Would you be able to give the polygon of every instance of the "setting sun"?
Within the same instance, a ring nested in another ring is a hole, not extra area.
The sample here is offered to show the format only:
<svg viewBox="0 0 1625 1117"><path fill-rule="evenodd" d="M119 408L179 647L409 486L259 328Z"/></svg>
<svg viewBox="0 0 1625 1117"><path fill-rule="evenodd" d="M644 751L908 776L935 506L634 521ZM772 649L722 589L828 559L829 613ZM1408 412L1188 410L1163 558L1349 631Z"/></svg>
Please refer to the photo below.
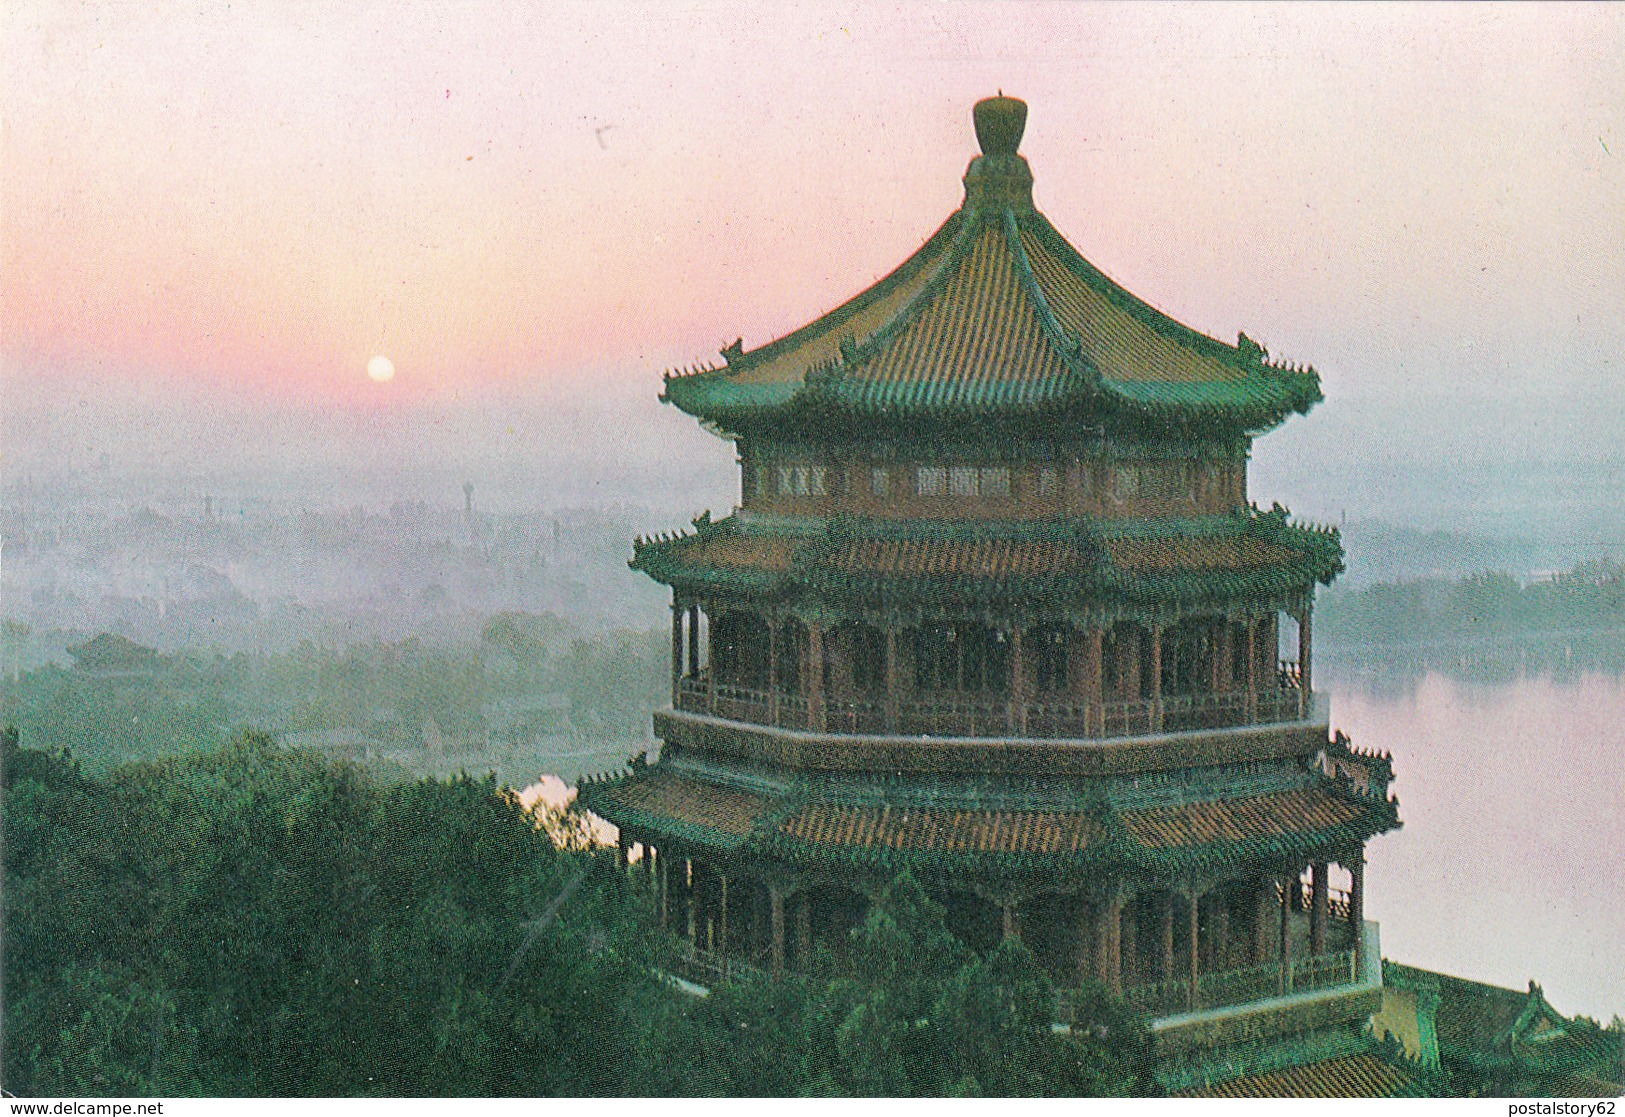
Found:
<svg viewBox="0 0 1625 1117"><path fill-rule="evenodd" d="M384 355L376 355L369 360L366 370L369 378L375 382L382 383L390 381L394 377L395 369L391 360Z"/></svg>

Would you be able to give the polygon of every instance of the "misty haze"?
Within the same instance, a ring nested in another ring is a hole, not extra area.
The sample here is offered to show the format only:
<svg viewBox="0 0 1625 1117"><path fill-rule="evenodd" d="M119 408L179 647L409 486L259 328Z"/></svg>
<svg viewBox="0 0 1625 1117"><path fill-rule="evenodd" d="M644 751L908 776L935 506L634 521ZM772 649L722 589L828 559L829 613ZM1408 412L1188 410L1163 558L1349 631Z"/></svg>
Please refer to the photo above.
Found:
<svg viewBox="0 0 1625 1117"><path fill-rule="evenodd" d="M734 335L753 351L876 282L958 205L969 104L1003 84L1032 101L1037 203L1114 279L1214 339L1254 333L1285 361L1314 360L1326 399L1250 446L1246 493L1341 534L1345 570L1315 596L1315 678L1336 727L1394 760L1405 828L1372 845L1366 908L1382 921L1384 956L1518 990L1537 978L1552 1005L1606 1021L1625 1010L1625 778L1625 241L1624 53L1621 11L1375 11L1245 9L1226 22L1186 8L950 9L930 32L901 15L808 9L758 21L706 7L688 27L647 8L620 8L613 34L589 8L560 12L560 27L490 5L456 33L435 6L413 7L403 49L430 78L388 73L357 89L339 71L379 66L360 28L333 22L334 59L299 62L308 30L275 16L130 17L101 61L89 28L51 4L8 24L6 60L41 77L39 88L7 79L4 395L0 423L0 719L26 750L72 750L72 776L164 789L248 764L279 794L309 778L303 756L364 777L373 818L443 817L455 840L504 787L528 798L660 757L651 712L674 703L673 594L629 565L635 539L725 518L743 502L737 447L661 400L662 373L715 363ZM578 816L545 809L547 867L489 888L496 927L516 904L541 928L588 875L567 860L591 845ZM436 1001L437 1043L472 1043L515 969L484 1002ZM221 1090L366 1092L347 1067L312 1068L305 1079L230 1083ZM608 915L570 940L573 966L607 966L626 928ZM632 1086L560 1075L531 1092L675 1091L652 1072ZM153 1053L129 1093L202 1089ZM163 989L128 1011L174 1014ZM139 988L119 970L96 1002ZM402 926L444 899L400 904ZM199 44L154 52L180 26ZM506 947L477 959L501 974ZM206 86L247 99L229 109Z"/></svg>

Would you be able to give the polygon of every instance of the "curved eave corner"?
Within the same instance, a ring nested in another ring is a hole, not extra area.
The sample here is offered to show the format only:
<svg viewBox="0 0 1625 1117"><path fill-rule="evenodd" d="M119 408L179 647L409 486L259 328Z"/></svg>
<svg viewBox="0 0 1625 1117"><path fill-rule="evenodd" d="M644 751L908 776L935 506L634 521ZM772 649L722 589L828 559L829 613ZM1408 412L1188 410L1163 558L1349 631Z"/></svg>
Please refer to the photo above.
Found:
<svg viewBox="0 0 1625 1117"><path fill-rule="evenodd" d="M1294 414L1306 415L1324 398L1316 371L1288 372L1270 369L1233 380L1202 382L1140 380L1108 380L1103 382L1099 394L1103 409L1130 423L1177 429L1219 426L1255 437L1273 430Z"/></svg>
<svg viewBox="0 0 1625 1117"><path fill-rule="evenodd" d="M1324 397L1316 371L1284 371L1267 368L1234 380L1204 381L1108 380L1080 372L1064 383L1024 385L995 399L990 392L975 400L954 399L937 404L919 394L882 390L845 378L749 385L729 381L725 370L708 370L667 379L661 401L721 430L735 433L753 428L801 422L886 421L914 418L953 423L972 423L1001 418L1031 418L1049 413L1084 423L1101 416L1131 426L1204 430L1220 427L1250 436L1268 433L1294 414L1307 415Z"/></svg>
<svg viewBox="0 0 1625 1117"><path fill-rule="evenodd" d="M1107 835L1114 850L1122 859L1146 871L1159 874L1175 871L1191 871L1233 865L1239 860L1268 861L1306 856L1328 849L1364 843L1375 836L1401 828L1397 799L1348 795L1360 802L1360 813L1347 821L1328 826L1294 829L1278 835L1259 835L1172 847L1155 847L1142 844L1127 836L1114 816Z"/></svg>

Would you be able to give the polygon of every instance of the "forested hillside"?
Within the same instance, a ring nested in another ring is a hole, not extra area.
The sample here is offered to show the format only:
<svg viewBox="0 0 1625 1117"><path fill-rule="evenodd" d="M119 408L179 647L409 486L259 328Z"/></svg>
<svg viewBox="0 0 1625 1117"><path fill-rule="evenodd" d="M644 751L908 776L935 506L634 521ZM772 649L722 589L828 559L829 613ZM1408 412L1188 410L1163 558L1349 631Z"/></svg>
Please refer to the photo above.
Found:
<svg viewBox="0 0 1625 1117"><path fill-rule="evenodd" d="M1050 985L1017 942L979 958L945 931L942 912L908 877L898 879L855 933L846 977L820 962L809 976L767 979L697 998L669 983L675 943L653 927L646 898L610 852L588 848L568 815L533 816L490 780L461 779L382 785L361 770L245 733L222 749L129 766L92 778L68 755L24 748L12 730L4 736L5 1089L19 1095L664 1095L1081 1094L1149 1091L1143 1031L1113 1003L1097 996L1071 1035L1053 1033Z"/></svg>

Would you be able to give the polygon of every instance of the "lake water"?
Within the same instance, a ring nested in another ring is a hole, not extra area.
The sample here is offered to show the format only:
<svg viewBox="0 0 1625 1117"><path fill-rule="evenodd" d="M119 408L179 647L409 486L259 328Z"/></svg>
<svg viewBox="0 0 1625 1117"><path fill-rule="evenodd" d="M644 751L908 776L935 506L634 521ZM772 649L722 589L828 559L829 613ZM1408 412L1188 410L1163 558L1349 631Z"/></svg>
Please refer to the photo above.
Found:
<svg viewBox="0 0 1625 1117"><path fill-rule="evenodd" d="M1383 954L1397 961L1515 988L1537 979L1557 1009L1607 1019L1625 1012L1625 679L1589 673L1561 681L1537 675L1491 685L1461 682L1431 672L1405 685L1377 684L1333 671L1315 681L1332 695L1332 721L1360 746L1393 752L1403 830L1377 838L1368 846L1367 911L1381 923Z"/></svg>

